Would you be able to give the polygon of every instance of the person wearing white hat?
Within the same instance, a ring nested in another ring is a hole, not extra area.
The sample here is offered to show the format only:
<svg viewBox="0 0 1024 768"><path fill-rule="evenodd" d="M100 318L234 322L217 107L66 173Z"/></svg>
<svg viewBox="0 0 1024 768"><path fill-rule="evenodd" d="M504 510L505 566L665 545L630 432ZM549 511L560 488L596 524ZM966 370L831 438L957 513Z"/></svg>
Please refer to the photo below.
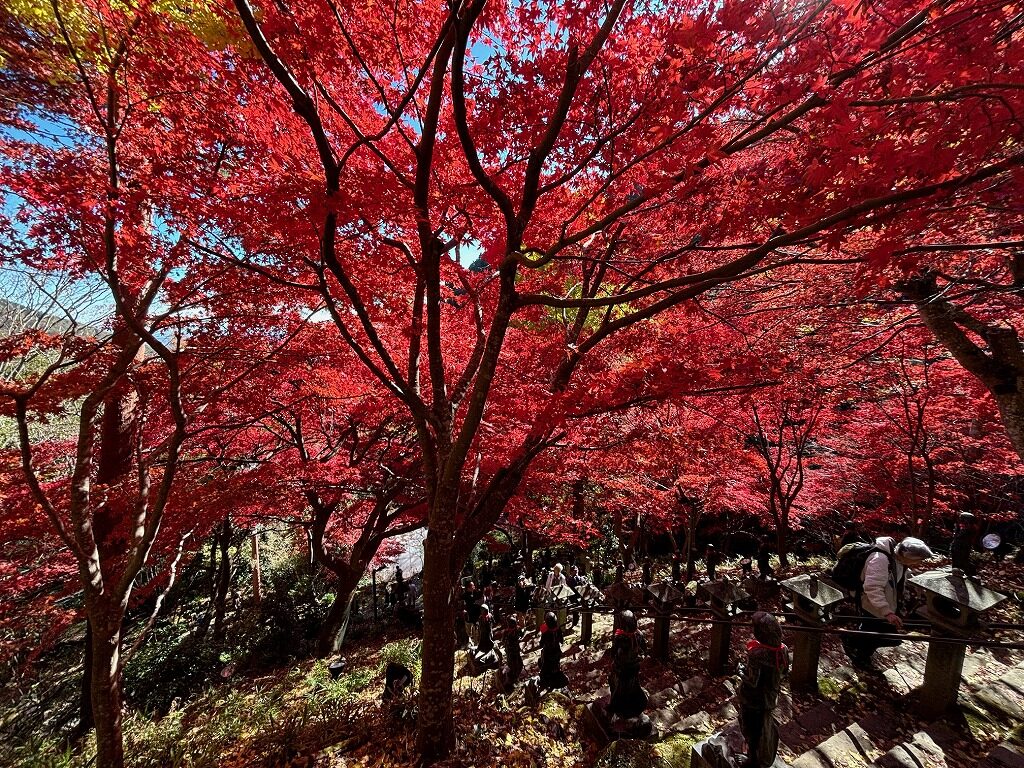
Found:
<svg viewBox="0 0 1024 768"><path fill-rule="evenodd" d="M864 617L859 627L861 632L888 633L902 630L903 622L901 617L902 597L908 568L916 565L935 556L927 544L919 538L907 537L898 543L893 537L880 537L875 540L874 549L867 557L861 575L860 607ZM871 667L871 658L878 648L898 645L901 641L890 638L860 636L848 639L844 644L851 659L856 666L867 668Z"/></svg>

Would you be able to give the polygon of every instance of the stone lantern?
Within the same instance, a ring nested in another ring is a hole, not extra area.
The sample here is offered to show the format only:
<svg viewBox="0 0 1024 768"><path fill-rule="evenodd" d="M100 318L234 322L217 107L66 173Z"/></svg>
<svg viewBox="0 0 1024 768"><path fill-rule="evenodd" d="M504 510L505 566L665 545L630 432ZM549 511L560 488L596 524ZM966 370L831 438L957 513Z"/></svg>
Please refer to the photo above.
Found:
<svg viewBox="0 0 1024 768"><path fill-rule="evenodd" d="M649 585L646 590L654 612L654 627L653 648L654 656L662 661L669 661L669 646L671 611L683 598L683 594L669 582L664 581Z"/></svg>
<svg viewBox="0 0 1024 768"><path fill-rule="evenodd" d="M780 586L788 592L792 598L791 607L797 618L796 624L808 627L810 631L797 631L793 641L793 665L790 675L791 687L796 690L817 691L818 681L818 666L821 652L822 634L819 630L831 621L836 607L846 599L845 593L813 574L804 574L781 582Z"/></svg>
<svg viewBox="0 0 1024 768"><path fill-rule="evenodd" d="M594 584L586 583L579 588L579 595L582 605L581 628L581 644L588 647L592 641L593 623L593 611L605 606L605 596Z"/></svg>
<svg viewBox="0 0 1024 768"><path fill-rule="evenodd" d="M968 576L958 569L946 570L934 570L911 578L907 581L925 593L926 605L916 612L930 623L932 640L929 644L924 680L918 704L919 713L926 718L938 718L956 704L962 674L966 645L962 643L943 642L942 638L957 639L969 639L978 637L986 631L980 615L1008 597L988 589L976 579Z"/></svg>
<svg viewBox="0 0 1024 768"><path fill-rule="evenodd" d="M618 614L621 610L638 606L642 598L641 590L635 589L624 582L617 580L604 590L605 601L613 610L614 623L613 628L618 630Z"/></svg>
<svg viewBox="0 0 1024 768"><path fill-rule="evenodd" d="M716 621L711 630L711 645L709 659L709 669L713 675L723 675L728 659L729 648L731 640L732 620L738 612L738 603L749 598L749 594L738 585L725 578L701 584L697 591L708 600Z"/></svg>
<svg viewBox="0 0 1024 768"><path fill-rule="evenodd" d="M579 599L576 593L569 587L565 585L556 585L550 589L544 588L538 589L534 599L536 608L536 617L538 630L544 622L544 614L548 611L553 611L558 617L559 627L565 632L569 611L579 606Z"/></svg>

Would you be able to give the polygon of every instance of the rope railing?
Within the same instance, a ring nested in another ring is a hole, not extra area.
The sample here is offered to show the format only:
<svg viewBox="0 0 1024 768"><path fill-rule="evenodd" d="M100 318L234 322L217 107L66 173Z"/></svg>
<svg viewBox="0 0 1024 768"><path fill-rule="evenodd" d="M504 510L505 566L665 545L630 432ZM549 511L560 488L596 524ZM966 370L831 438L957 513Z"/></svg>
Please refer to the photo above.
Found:
<svg viewBox="0 0 1024 768"><path fill-rule="evenodd" d="M782 612L775 615L787 620L783 625L784 631L807 632L840 637L869 637L921 643L939 642L970 647L997 648L1012 650L1024 650L1024 641L1014 642L943 635L927 635L899 632L883 633L841 628L830 625L814 626L801 622L794 612ZM581 616L588 613L592 615L612 614L622 610L630 610L640 618L668 617L672 621L696 625L730 625L734 627L750 627L752 622L739 620L744 616L752 615L755 611L739 610L731 618L705 617L696 618L695 614L715 613L711 607L673 607L666 612L655 606L641 604L614 607L610 606L577 606L539 607L557 611L564 610ZM985 625L983 629L993 632L1015 631L1024 635L1024 624L999 623ZM932 629L931 624L920 619L903 622L910 629ZM836 616L831 622L859 622L863 618L858 616Z"/></svg>

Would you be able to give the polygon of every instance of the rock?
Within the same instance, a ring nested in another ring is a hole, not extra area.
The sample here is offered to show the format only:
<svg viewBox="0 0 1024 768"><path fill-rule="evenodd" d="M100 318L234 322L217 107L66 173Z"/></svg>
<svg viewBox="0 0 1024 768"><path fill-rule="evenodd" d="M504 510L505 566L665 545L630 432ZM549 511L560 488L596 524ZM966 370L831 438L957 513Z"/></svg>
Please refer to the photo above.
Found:
<svg viewBox="0 0 1024 768"><path fill-rule="evenodd" d="M593 768L689 768L690 751L695 741L693 737L675 735L662 742L654 744L639 740L627 739L615 741L600 754Z"/></svg>
<svg viewBox="0 0 1024 768"><path fill-rule="evenodd" d="M676 706L681 698L677 690L673 687L669 687L658 691L649 697L648 707L652 710L654 710Z"/></svg>
<svg viewBox="0 0 1024 768"><path fill-rule="evenodd" d="M969 652L965 655L962 674L964 682L970 687L975 688L983 686L986 681L1000 676L1007 672L1008 668L1003 664L994 659L990 654L980 650L973 652Z"/></svg>
<svg viewBox="0 0 1024 768"><path fill-rule="evenodd" d="M898 698L908 695L913 690L923 685L924 679L922 673L915 668L903 662L899 662L881 672L885 681Z"/></svg>
<svg viewBox="0 0 1024 768"><path fill-rule="evenodd" d="M472 676L472 659L470 653L464 650L460 650L455 652L454 668L456 677Z"/></svg>
<svg viewBox="0 0 1024 768"><path fill-rule="evenodd" d="M593 768L679 768L675 766L668 766L661 762L661 758L656 751L654 746L645 741L635 740L619 740L614 742L602 752L595 763Z"/></svg>
<svg viewBox="0 0 1024 768"><path fill-rule="evenodd" d="M947 768L947 763L943 749L926 733L920 732L915 734L912 741L896 746L878 760L877 765L881 768Z"/></svg>
<svg viewBox="0 0 1024 768"><path fill-rule="evenodd" d="M885 683L897 697L903 697L910 693L911 688L904 679L902 675L894 668L884 669L882 675Z"/></svg>
<svg viewBox="0 0 1024 768"><path fill-rule="evenodd" d="M649 715L656 728L661 732L679 731L678 725L680 722L680 717L677 706L671 705L650 710Z"/></svg>
<svg viewBox="0 0 1024 768"><path fill-rule="evenodd" d="M980 709L970 700L964 697L962 692L958 702L971 738L975 741L984 742L1001 735L1003 729L992 722L987 713Z"/></svg>
<svg viewBox="0 0 1024 768"><path fill-rule="evenodd" d="M1003 742L990 751L984 764L993 768L1024 768L1024 752L1018 747L1008 742Z"/></svg>
<svg viewBox="0 0 1024 768"><path fill-rule="evenodd" d="M710 715L704 711L700 711L680 720L676 723L673 730L680 734L685 734L689 733L698 734L707 734L711 732L713 728Z"/></svg>
<svg viewBox="0 0 1024 768"><path fill-rule="evenodd" d="M718 713L719 718L723 720L734 720L738 718L738 710L732 702L727 702L719 708Z"/></svg>
<svg viewBox="0 0 1024 768"><path fill-rule="evenodd" d="M1013 689L1021 695L1024 695L1024 668L1019 667L1015 667L1001 677L1000 679L1004 684Z"/></svg>
<svg viewBox="0 0 1024 768"><path fill-rule="evenodd" d="M608 744L609 738L602 721L603 717L603 709L601 715L594 711L594 707L600 707L599 703L595 702L589 705L582 704L577 706L574 713L582 735L591 742L600 745Z"/></svg>
<svg viewBox="0 0 1024 768"><path fill-rule="evenodd" d="M702 690L705 684L705 679L700 676L695 676L686 680L681 683L677 684L676 689L682 696L689 696Z"/></svg>
<svg viewBox="0 0 1024 768"><path fill-rule="evenodd" d="M746 745L737 725L733 724L694 744L691 751L691 768L721 768L726 765L734 765L741 764L745 751Z"/></svg>
<svg viewBox="0 0 1024 768"><path fill-rule="evenodd" d="M1000 681L978 690L975 695L976 700L984 707L999 718L1017 722L1024 720L1024 710L1018 701L1020 695L1012 688Z"/></svg>
<svg viewBox="0 0 1024 768"><path fill-rule="evenodd" d="M792 764L793 768L861 768L869 765L882 754L873 744L865 731L858 725L854 723L800 756Z"/></svg>
<svg viewBox="0 0 1024 768"><path fill-rule="evenodd" d="M676 734L655 745L655 751L668 768L688 768L690 761L690 753L694 744L699 739L695 737L682 734Z"/></svg>
<svg viewBox="0 0 1024 768"><path fill-rule="evenodd" d="M543 717L563 724L567 724L572 721L574 709L574 705L571 699L565 694L558 692L549 692L542 696L539 705L539 714Z"/></svg>
<svg viewBox="0 0 1024 768"><path fill-rule="evenodd" d="M800 715L797 719L800 727L809 734L833 733L841 717L829 703L821 703L812 707Z"/></svg>

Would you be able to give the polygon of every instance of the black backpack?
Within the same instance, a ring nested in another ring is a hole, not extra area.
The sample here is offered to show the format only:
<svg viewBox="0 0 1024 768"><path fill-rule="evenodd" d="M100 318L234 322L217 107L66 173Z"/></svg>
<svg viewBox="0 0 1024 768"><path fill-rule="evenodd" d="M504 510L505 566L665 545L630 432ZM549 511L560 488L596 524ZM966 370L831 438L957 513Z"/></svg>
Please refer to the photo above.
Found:
<svg viewBox="0 0 1024 768"><path fill-rule="evenodd" d="M837 554L837 560L828 577L839 586L853 593L859 593L863 586L861 576L867 559L873 552L884 552L872 543L854 542L841 547Z"/></svg>

